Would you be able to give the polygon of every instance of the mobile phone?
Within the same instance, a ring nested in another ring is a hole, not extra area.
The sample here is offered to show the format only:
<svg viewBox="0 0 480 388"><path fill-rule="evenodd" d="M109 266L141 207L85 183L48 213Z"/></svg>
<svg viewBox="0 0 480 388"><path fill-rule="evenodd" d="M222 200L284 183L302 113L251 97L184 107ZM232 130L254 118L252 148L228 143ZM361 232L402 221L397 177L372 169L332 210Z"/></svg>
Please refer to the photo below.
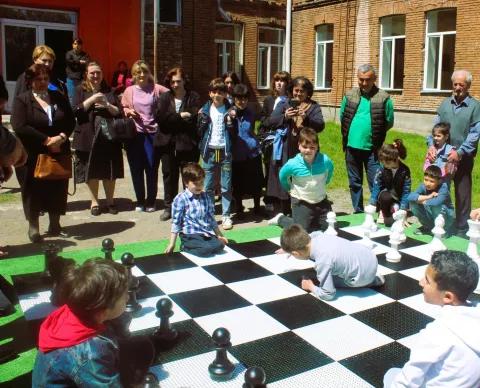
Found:
<svg viewBox="0 0 480 388"><path fill-rule="evenodd" d="M300 103L300 101L298 100L291 99L289 102L290 107L294 109L297 109L299 107Z"/></svg>

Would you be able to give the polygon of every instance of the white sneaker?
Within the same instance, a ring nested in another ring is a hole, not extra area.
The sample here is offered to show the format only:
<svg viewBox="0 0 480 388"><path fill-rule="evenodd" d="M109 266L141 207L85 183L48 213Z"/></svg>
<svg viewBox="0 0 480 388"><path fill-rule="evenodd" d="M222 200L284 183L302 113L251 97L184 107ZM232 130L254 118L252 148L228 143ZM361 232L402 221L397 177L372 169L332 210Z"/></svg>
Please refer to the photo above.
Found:
<svg viewBox="0 0 480 388"><path fill-rule="evenodd" d="M150 213L155 212L156 208L154 207L146 207L145 210L145 212Z"/></svg>
<svg viewBox="0 0 480 388"><path fill-rule="evenodd" d="M372 287L380 287L384 285L385 283L385 277L382 275L376 275L375 279L374 280L370 285Z"/></svg>
<svg viewBox="0 0 480 388"><path fill-rule="evenodd" d="M136 212L141 212L145 211L145 210L144 206L136 206L135 209Z"/></svg>
<svg viewBox="0 0 480 388"><path fill-rule="evenodd" d="M231 218L229 216L225 216L223 217L222 218L222 227L224 230L228 230L232 229L233 225Z"/></svg>
<svg viewBox="0 0 480 388"><path fill-rule="evenodd" d="M281 216L285 216L284 215L283 213L278 213L277 215L267 221L267 224L270 225L278 225L279 220Z"/></svg>

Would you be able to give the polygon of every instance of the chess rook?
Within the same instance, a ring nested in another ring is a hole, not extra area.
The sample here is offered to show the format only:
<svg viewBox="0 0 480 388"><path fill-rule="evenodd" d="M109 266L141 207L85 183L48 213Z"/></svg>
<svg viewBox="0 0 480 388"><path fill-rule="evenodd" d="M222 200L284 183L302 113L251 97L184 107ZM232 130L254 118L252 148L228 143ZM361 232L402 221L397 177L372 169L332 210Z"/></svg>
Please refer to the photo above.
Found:
<svg viewBox="0 0 480 388"><path fill-rule="evenodd" d="M113 260L113 258L112 254L115 249L114 246L114 242L113 240L109 238L105 238L102 242L102 251L104 254L105 259L112 260Z"/></svg>
<svg viewBox="0 0 480 388"><path fill-rule="evenodd" d="M128 295L128 299L125 311L135 316L141 309L141 305L138 303L136 294L138 290L139 286L139 281L136 277L132 275L132 268L135 264L134 256L130 253L124 253L121 258L122 264L127 267L129 280Z"/></svg>
<svg viewBox="0 0 480 388"><path fill-rule="evenodd" d="M166 298L162 298L157 302L156 307L156 315L160 320L160 324L158 329L154 333L154 339L160 341L171 341L175 340L178 336L178 332L171 327L170 320L171 316L174 314L172 310L172 303L170 299Z"/></svg>
<svg viewBox="0 0 480 388"><path fill-rule="evenodd" d="M266 377L263 368L254 366L247 369L244 375L245 378L245 382L242 386L242 388L264 388L267 386L265 385Z"/></svg>
<svg viewBox="0 0 480 388"><path fill-rule="evenodd" d="M335 212L331 211L327 213L327 218L326 218L328 225L328 227L326 231L325 230L325 234L332 235L336 235L338 234L336 230L335 231L336 216Z"/></svg>
<svg viewBox="0 0 480 388"><path fill-rule="evenodd" d="M224 328L218 328L212 333L212 338L216 348L216 357L214 361L209 365L208 370L209 368L210 377L214 380L222 381L231 379L233 372L235 368L233 364L227 357L227 348L231 346L230 338L230 334L228 330Z"/></svg>

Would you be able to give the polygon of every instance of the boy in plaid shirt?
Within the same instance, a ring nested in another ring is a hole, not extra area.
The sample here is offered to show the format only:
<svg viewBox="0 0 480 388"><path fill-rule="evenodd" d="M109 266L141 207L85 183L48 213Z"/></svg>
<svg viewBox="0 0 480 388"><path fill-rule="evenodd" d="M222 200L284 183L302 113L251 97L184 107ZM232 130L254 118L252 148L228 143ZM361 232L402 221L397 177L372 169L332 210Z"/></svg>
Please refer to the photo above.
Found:
<svg viewBox="0 0 480 388"><path fill-rule="evenodd" d="M196 163L189 163L182 169L182 175L185 186L185 190L176 196L172 205L172 222L170 242L164 253L171 253L174 249L177 236L180 235L181 243L180 250L202 257L206 257L211 256L222 251L228 241L222 234L219 229L214 217L214 205L208 194L204 191L205 171Z"/></svg>

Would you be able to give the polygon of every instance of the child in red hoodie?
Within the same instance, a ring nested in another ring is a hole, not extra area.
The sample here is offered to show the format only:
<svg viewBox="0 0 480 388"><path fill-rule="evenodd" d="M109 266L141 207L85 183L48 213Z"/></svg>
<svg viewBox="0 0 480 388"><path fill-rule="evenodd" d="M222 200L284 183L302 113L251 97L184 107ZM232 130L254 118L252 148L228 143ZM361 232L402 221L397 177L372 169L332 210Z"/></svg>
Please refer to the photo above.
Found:
<svg viewBox="0 0 480 388"><path fill-rule="evenodd" d="M128 276L124 266L109 260L90 259L81 266L71 266L66 270L62 282L57 290L65 302L61 307L49 315L40 327L39 340L39 348L34 367L32 381L32 387L55 387L77 386L100 387L122 387L141 382L153 358L153 347L147 339L119 339L108 321L114 320L124 313L128 296Z"/></svg>

